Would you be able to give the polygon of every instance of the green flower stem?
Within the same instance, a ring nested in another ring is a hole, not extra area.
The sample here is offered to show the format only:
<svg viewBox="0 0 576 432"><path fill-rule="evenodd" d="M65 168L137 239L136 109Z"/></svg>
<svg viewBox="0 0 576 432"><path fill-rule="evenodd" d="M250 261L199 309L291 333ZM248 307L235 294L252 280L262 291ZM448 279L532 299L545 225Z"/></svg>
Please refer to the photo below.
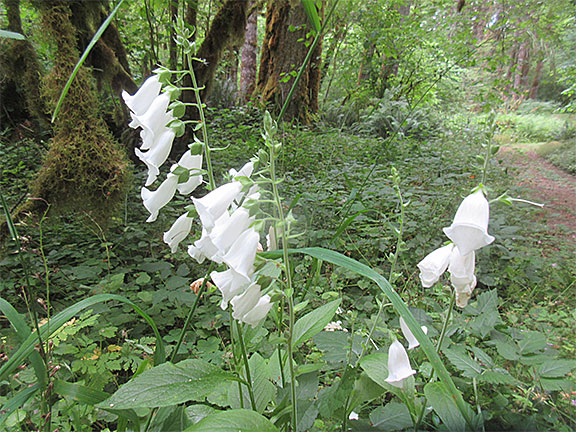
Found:
<svg viewBox="0 0 576 432"><path fill-rule="evenodd" d="M296 381L293 360L293 332L295 320L294 303L294 293L288 247L288 238L286 230L286 221L278 188L278 182L276 176L275 160L276 156L273 143L269 143L270 153L270 174L272 186L272 190L280 223L280 232L282 244L282 250L288 290L288 308L289 320L287 340L288 358L290 375L291 391L291 415L292 431L297 432L297 415L296 392Z"/></svg>
<svg viewBox="0 0 576 432"><path fill-rule="evenodd" d="M200 117L200 121L202 126L202 132L204 145L204 149L209 181L210 189L214 190L216 187L211 159L211 151L208 140L208 136L205 117L200 92L200 88L198 87L193 67L192 57L188 54L188 64L190 65L189 74L191 78L194 92Z"/></svg>
<svg viewBox="0 0 576 432"><path fill-rule="evenodd" d="M204 278L200 288L194 302L192 307L181 330L176 346L170 358L170 362L173 363L185 336L189 326L191 320L199 304L200 300L206 289L210 273L214 270L215 264L211 262L210 266Z"/></svg>
<svg viewBox="0 0 576 432"><path fill-rule="evenodd" d="M244 364L246 378L248 391L252 410L255 411L257 410L253 388L250 369L248 359L247 353L243 337L243 329L238 321L234 320L238 336L239 343Z"/></svg>

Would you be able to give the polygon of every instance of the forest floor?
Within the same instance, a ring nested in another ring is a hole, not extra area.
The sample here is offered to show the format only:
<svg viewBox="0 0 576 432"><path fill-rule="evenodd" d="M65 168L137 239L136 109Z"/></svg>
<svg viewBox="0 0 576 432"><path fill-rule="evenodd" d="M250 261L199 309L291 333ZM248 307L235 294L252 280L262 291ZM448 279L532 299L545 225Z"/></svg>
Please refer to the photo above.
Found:
<svg viewBox="0 0 576 432"><path fill-rule="evenodd" d="M543 146L549 143L515 144L501 147L502 161L509 167L514 183L528 192L528 196L519 198L527 199L544 204L542 214L551 233L556 236L562 236L564 240L569 240L576 243L576 177L550 163L537 152L539 146Z"/></svg>

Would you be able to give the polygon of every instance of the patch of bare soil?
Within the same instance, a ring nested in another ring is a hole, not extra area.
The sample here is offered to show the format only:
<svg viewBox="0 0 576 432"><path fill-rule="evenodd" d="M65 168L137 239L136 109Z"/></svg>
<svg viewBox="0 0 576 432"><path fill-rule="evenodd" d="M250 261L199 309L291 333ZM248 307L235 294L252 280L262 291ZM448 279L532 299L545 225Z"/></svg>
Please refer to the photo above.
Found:
<svg viewBox="0 0 576 432"><path fill-rule="evenodd" d="M548 227L554 234L565 236L576 244L576 177L556 167L537 154L534 150L508 147L501 147L500 155L506 165L512 168L511 173L517 185L525 189L527 194L523 198L545 204L544 213Z"/></svg>

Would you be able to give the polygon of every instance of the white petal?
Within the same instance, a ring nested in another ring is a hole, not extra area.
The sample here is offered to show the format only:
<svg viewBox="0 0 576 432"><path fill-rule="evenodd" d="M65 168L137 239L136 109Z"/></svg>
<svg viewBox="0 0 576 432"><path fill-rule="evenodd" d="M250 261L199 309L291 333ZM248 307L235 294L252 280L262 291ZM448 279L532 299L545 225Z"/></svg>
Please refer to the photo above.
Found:
<svg viewBox="0 0 576 432"><path fill-rule="evenodd" d="M423 287L431 287L437 282L442 274L446 271L454 245L450 244L435 250L428 255L417 265L420 270L420 277Z"/></svg>
<svg viewBox="0 0 576 432"><path fill-rule="evenodd" d="M449 265L448 270L452 277L461 278L466 278L471 279L474 274L475 268L475 254L473 251L467 255L461 255L458 248L454 248L450 256L450 261Z"/></svg>
<svg viewBox="0 0 576 432"><path fill-rule="evenodd" d="M183 154L178 163L172 166L171 170L174 170L178 166L182 167L190 171L190 176L187 182L179 184L177 189L181 195L188 195L194 191L198 186L202 184L202 175L198 172L202 167L202 155L192 155L190 150L189 150Z"/></svg>
<svg viewBox="0 0 576 432"><path fill-rule="evenodd" d="M263 295L258 302L254 308L244 315L241 319L241 321L252 326L254 328L265 318L267 314L270 310L272 306L269 295Z"/></svg>
<svg viewBox="0 0 576 432"><path fill-rule="evenodd" d="M143 204L150 213L150 216L147 220L147 222L154 222L157 218L160 209L166 205L171 200L175 193L177 185L177 176L169 173L166 179L155 191L151 191L144 187L141 190L141 195L143 200Z"/></svg>
<svg viewBox="0 0 576 432"><path fill-rule="evenodd" d="M407 325L402 317L399 318L399 319L402 332L404 336L409 343L409 349L412 349L420 345L420 344L411 331ZM426 326L421 326L422 331L423 331L426 335L428 330Z"/></svg>
<svg viewBox="0 0 576 432"><path fill-rule="evenodd" d="M233 311L232 315L234 319L240 320L240 319L257 305L260 299L260 295L261 293L259 285L253 283L247 288L245 292L240 295L235 296L231 301Z"/></svg>
<svg viewBox="0 0 576 432"><path fill-rule="evenodd" d="M155 181L159 173L159 168L167 159L172 148L172 144L176 133L171 129L166 128L164 132L158 137L157 144L152 147L149 151L143 152L137 148L135 150L136 155L148 166L148 177L144 186L148 186Z"/></svg>
<svg viewBox="0 0 576 432"><path fill-rule="evenodd" d="M385 381L397 387L402 387L402 380L416 373L416 371L412 369L410 363L406 350L399 341L395 340L390 346L388 356L388 376Z"/></svg>
<svg viewBox="0 0 576 432"><path fill-rule="evenodd" d="M161 84L159 81L158 75L153 75L146 80L135 94L131 96L125 91L122 92L122 96L126 104L129 108L132 111L137 115L142 115L147 111L154 100L158 95L161 89Z"/></svg>
<svg viewBox="0 0 576 432"><path fill-rule="evenodd" d="M254 167L254 163L252 162L248 162L239 170L241 171L237 171L234 169L230 169L229 174L234 178L241 176L250 177L253 171Z"/></svg>
<svg viewBox="0 0 576 432"><path fill-rule="evenodd" d="M243 292L250 284L250 280L230 269L222 272L211 272L210 277L222 294L223 299L221 305L221 309L226 309L229 301L236 296Z"/></svg>
<svg viewBox="0 0 576 432"><path fill-rule="evenodd" d="M168 231L164 233L163 239L165 243L169 245L172 253L175 253L180 242L186 238L190 232L192 225L193 218L188 217L188 212L186 212L177 219L172 226Z"/></svg>
<svg viewBox="0 0 576 432"><path fill-rule="evenodd" d="M259 242L259 235L253 228L249 228L240 235L232 245L227 253L222 257L222 261L237 272L247 277L251 277L254 270L253 266Z"/></svg>
<svg viewBox="0 0 576 432"><path fill-rule="evenodd" d="M166 112L170 99L170 95L166 93L163 93L155 99L147 111L141 115L132 115L132 122L130 123L130 127L141 127L144 131L144 137L141 133L141 136L145 142L145 144L149 142L149 137L150 135L154 137L161 133L168 123L174 119L172 112ZM143 144L141 148L144 150L146 149Z"/></svg>
<svg viewBox="0 0 576 432"><path fill-rule="evenodd" d="M203 229L201 238L194 243L194 249L189 248L189 254L193 257L197 259L201 259L203 262L203 257L207 258L218 263L222 262L220 250L213 244L210 234L206 229Z"/></svg>
<svg viewBox="0 0 576 432"><path fill-rule="evenodd" d="M209 230L213 228L215 220L219 218L228 208L232 202L238 195L241 192L242 186L239 182L231 182L221 186L200 199L193 198L194 204L204 227Z"/></svg>
<svg viewBox="0 0 576 432"><path fill-rule="evenodd" d="M249 212L243 208L239 208L227 219L225 223L221 223L217 222L211 232L211 236L214 244L222 251L223 255L226 254L232 245L243 232L253 223L254 219L250 217Z"/></svg>
<svg viewBox="0 0 576 432"><path fill-rule="evenodd" d="M489 218L489 204L480 189L464 199L457 211L453 222L451 226L443 229L444 233L454 242L462 255L466 255L473 251L494 242L494 237L487 233Z"/></svg>

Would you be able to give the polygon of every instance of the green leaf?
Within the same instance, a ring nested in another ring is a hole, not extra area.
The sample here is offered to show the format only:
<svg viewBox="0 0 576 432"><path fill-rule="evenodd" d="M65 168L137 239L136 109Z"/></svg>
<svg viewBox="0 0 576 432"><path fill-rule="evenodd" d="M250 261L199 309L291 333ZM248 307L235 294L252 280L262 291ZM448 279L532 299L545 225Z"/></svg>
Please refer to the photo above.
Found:
<svg viewBox="0 0 576 432"><path fill-rule="evenodd" d="M92 49L109 25L122 4L124 0L120 0L117 5L97 31L79 59L66 84L63 89L58 101L54 112L51 121L53 123L62 106L64 100L75 77Z"/></svg>
<svg viewBox="0 0 576 432"><path fill-rule="evenodd" d="M477 316L471 321L470 326L472 330L483 338L491 332L494 329L495 325L501 322L501 319L498 310L498 299L496 290L492 290L481 293L478 297L476 306L472 309Z"/></svg>
<svg viewBox="0 0 576 432"><path fill-rule="evenodd" d="M575 366L575 362L570 360L548 360L542 364L538 367L537 371L540 376L552 378L565 377L573 370Z"/></svg>
<svg viewBox="0 0 576 432"><path fill-rule="evenodd" d="M494 343L496 343L496 347L499 354L504 358L508 360L514 361L519 360L520 356L517 345L513 342L506 342L498 340Z"/></svg>
<svg viewBox="0 0 576 432"><path fill-rule="evenodd" d="M371 379L379 385L387 389L391 385L384 380L388 377L388 370L387 365L388 357L387 353L382 352L378 352L366 356L361 360L360 366Z"/></svg>
<svg viewBox="0 0 576 432"><path fill-rule="evenodd" d="M258 353L254 353L249 360L252 382L257 412L262 413L275 395L275 387L270 381L270 369L267 360L261 357ZM233 408L250 407L250 400L247 386L242 385L243 405L241 404L238 385L234 385L229 387L229 393L228 400Z"/></svg>
<svg viewBox="0 0 576 432"><path fill-rule="evenodd" d="M236 379L233 375L220 369L220 368L198 359L189 359L175 364L165 363L148 370L122 386L107 400L97 405L101 408L111 408L120 409L165 407L189 401L202 401L229 381Z"/></svg>
<svg viewBox="0 0 576 432"><path fill-rule="evenodd" d="M452 432L464 432L466 428L466 422L455 403L451 395L442 382L436 382L432 383L428 383L424 388L425 395L428 401L440 418L445 426ZM472 417L472 413L468 414Z"/></svg>
<svg viewBox="0 0 576 432"><path fill-rule="evenodd" d="M40 390L39 384L34 384L33 386L26 388L18 393L3 404L2 409L2 413L0 416L0 426L3 426L8 419L10 415L31 398Z"/></svg>
<svg viewBox="0 0 576 432"><path fill-rule="evenodd" d="M508 371L501 369L497 370L489 370L485 371L477 378L479 382L483 382L492 384L496 384L513 385L519 383Z"/></svg>
<svg viewBox="0 0 576 432"><path fill-rule="evenodd" d="M570 393L570 392L574 391L574 383L570 380L559 378L541 378L539 381L544 391L562 391L566 393Z"/></svg>
<svg viewBox="0 0 576 432"><path fill-rule="evenodd" d="M372 411L369 416L371 422L374 427L379 427L379 430L392 431L402 430L413 427L413 421L409 411L405 404L395 402L391 402L383 407L379 407Z"/></svg>
<svg viewBox="0 0 576 432"><path fill-rule="evenodd" d="M0 310L6 318L7 318L14 329L18 338L23 342L32 334L24 318L14 308L11 304L2 298L0 298ZM45 364L37 351L35 351L30 354L30 361L33 367L38 382L41 387L45 386L47 376Z"/></svg>
<svg viewBox="0 0 576 432"><path fill-rule="evenodd" d="M185 430L185 432L256 432L278 432L278 430L268 419L253 411L244 409L219 412L211 415Z"/></svg>
<svg viewBox="0 0 576 432"><path fill-rule="evenodd" d="M306 341L323 330L332 319L338 308L341 303L341 299L337 299L305 315L296 321L293 332L293 340L292 344L294 348Z"/></svg>
<svg viewBox="0 0 576 432"><path fill-rule="evenodd" d="M518 340L518 345L520 349L521 354L528 354L535 353L547 347L547 340L545 335L539 332L533 331L527 331L522 333L524 337L519 341Z"/></svg>
<svg viewBox="0 0 576 432"><path fill-rule="evenodd" d="M386 393L386 389L374 382L366 373L362 373L355 383L351 399L350 398L349 408L353 411L362 404L373 400Z"/></svg>
<svg viewBox="0 0 576 432"><path fill-rule="evenodd" d="M97 304L113 300L116 300L129 305L140 315L141 315L152 328L156 337L155 363L159 364L165 361L165 354L163 342L158 330L153 320L139 307L131 301L121 296L112 294L99 294L80 301L62 311L51 318L50 322L40 327L40 333L43 341L45 341L69 320L80 312ZM38 341L37 335L33 332L9 358L0 369L0 381L3 380L32 354Z"/></svg>
<svg viewBox="0 0 576 432"><path fill-rule="evenodd" d="M456 368L462 372L465 377L471 378L475 378L481 373L483 369L480 364L471 358L466 352L464 348L452 347L454 348L442 350L443 352L450 361Z"/></svg>
<svg viewBox="0 0 576 432"><path fill-rule="evenodd" d="M342 331L323 331L314 336L314 341L318 349L319 349L324 353L323 358L326 361L330 363L342 363L346 362L350 348L350 334Z"/></svg>
<svg viewBox="0 0 576 432"><path fill-rule="evenodd" d="M25 36L19 33L5 30L0 30L0 38L5 38L19 40L25 40L26 38Z"/></svg>
<svg viewBox="0 0 576 432"><path fill-rule="evenodd" d="M455 385L451 376L444 365L429 337L423 332L420 326L402 299L386 279L371 268L351 258L334 251L322 248L313 248L293 249L288 251L291 253L303 253L318 259L337 265L361 275L369 278L377 284L392 304L398 314L402 317L413 334L420 343L421 347L435 371L439 379L446 385L446 389L450 394L461 414L471 428L475 427L475 421L471 415L471 411L468 404L463 400L462 395ZM261 254L266 257L273 257L281 255L278 251Z"/></svg>
<svg viewBox="0 0 576 432"><path fill-rule="evenodd" d="M313 29L317 32L319 32L321 28L320 20L318 14L315 4L315 0L302 0L303 7Z"/></svg>

